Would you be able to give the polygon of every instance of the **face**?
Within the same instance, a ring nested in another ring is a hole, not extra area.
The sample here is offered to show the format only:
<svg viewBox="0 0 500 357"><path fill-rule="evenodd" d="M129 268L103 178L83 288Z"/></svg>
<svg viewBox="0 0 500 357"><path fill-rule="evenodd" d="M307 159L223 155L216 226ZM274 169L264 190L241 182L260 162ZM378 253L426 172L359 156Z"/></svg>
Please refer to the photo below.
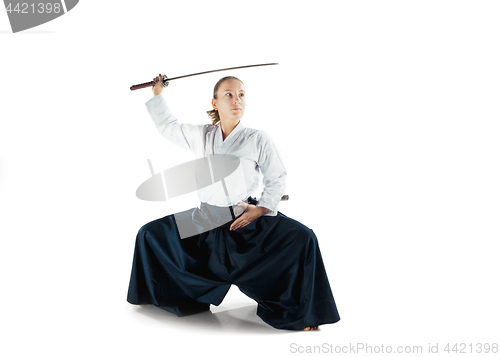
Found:
<svg viewBox="0 0 500 357"><path fill-rule="evenodd" d="M244 84L239 81L234 79L228 79L221 83L217 92L217 99L212 99L212 104L213 108L218 110L221 121L233 120L236 121L240 119L244 113L246 104Z"/></svg>

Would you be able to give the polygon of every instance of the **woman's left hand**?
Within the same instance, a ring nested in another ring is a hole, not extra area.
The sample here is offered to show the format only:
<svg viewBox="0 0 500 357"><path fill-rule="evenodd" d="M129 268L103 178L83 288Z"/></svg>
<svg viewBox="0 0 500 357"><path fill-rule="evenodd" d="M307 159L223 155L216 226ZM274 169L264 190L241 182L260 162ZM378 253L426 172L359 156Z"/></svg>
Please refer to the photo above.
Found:
<svg viewBox="0 0 500 357"><path fill-rule="evenodd" d="M243 214L236 219L230 226L230 230L235 230L239 228L243 227L249 224L261 216L269 212L267 208L246 203L242 202L237 204L240 206L246 208Z"/></svg>

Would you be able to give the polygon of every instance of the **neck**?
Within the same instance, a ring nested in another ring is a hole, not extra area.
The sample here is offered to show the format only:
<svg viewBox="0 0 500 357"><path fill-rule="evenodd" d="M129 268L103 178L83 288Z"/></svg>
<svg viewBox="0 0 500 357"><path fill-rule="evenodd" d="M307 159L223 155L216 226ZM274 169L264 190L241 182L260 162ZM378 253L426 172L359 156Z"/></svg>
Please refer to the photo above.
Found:
<svg viewBox="0 0 500 357"><path fill-rule="evenodd" d="M239 118L238 120L224 121L221 120L220 124L222 132L223 140L225 140L239 123L240 122Z"/></svg>

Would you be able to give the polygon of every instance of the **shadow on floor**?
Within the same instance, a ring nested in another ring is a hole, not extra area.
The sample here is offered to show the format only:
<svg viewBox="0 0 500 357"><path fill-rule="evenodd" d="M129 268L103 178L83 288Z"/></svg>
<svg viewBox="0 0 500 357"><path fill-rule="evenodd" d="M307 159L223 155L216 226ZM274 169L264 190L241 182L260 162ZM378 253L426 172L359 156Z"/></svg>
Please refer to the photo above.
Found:
<svg viewBox="0 0 500 357"><path fill-rule="evenodd" d="M273 334L279 334L294 333L298 331L280 330L276 329L268 325L256 315L256 305L250 305L228 309L221 311L208 311L184 317L179 317L162 309L152 305L136 306L135 310L139 313L152 319L170 324L176 324L181 328L185 328L190 330L195 329L199 331L214 331L218 330L223 332L240 333Z"/></svg>

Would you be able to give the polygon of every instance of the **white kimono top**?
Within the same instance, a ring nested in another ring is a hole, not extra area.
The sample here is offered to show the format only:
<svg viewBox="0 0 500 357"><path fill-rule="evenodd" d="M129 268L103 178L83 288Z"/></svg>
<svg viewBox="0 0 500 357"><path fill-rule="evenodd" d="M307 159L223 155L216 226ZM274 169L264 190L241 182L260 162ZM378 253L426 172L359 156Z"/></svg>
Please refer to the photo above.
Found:
<svg viewBox="0 0 500 357"><path fill-rule="evenodd" d="M240 165L236 171L224 179L228 195L226 195L221 181L204 188L198 190L198 196L201 201L215 206L226 207L242 201L253 194L258 187L260 178L259 169L263 175L263 191L257 205L271 210L266 215L273 216L277 215L277 206L286 191L286 170L270 137L263 131L244 127L241 121L224 141L221 128L210 124L196 125L179 123L170 110L162 94L160 94L147 101L146 106L159 132L166 138L174 144L193 151L197 158L201 158L218 154L230 154L240 158Z"/></svg>

